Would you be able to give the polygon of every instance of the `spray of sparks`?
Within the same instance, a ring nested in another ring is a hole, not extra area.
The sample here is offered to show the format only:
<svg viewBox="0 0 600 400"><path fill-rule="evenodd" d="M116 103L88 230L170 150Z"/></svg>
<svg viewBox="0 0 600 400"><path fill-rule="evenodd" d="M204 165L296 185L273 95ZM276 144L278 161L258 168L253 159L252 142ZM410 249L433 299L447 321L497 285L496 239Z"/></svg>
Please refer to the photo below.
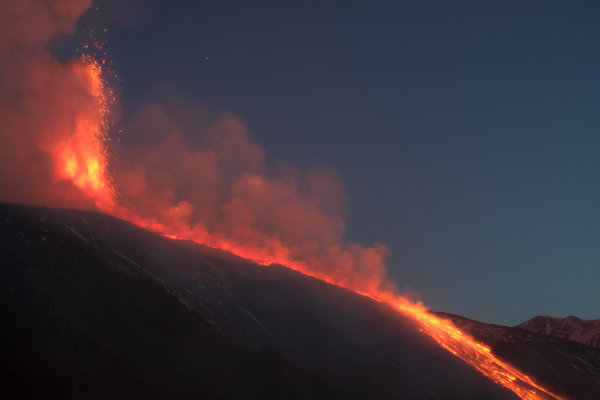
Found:
<svg viewBox="0 0 600 400"><path fill-rule="evenodd" d="M108 83L107 75L112 71L108 68L104 46L104 42L93 40L93 30L89 35L88 42L76 52L81 53L79 61L71 64L71 68L96 104L95 115L82 114L76 118L74 133L66 140L57 144L55 152L58 177L70 181L77 187L91 198L99 208L106 212L113 212L115 204L115 192L108 171L108 158L106 142L110 125L109 116L110 107L115 100L115 92Z"/></svg>

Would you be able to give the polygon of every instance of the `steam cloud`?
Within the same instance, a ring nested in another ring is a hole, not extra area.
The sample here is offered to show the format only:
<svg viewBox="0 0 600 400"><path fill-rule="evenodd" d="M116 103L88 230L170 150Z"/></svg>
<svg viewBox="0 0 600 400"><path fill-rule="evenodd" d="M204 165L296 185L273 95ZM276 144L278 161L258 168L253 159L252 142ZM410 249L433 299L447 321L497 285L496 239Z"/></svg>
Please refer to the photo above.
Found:
<svg viewBox="0 0 600 400"><path fill-rule="evenodd" d="M80 208L99 207L105 211L163 233L185 237L230 250L247 257L293 265L345 286L367 291L391 287L385 277L385 259L389 251L382 243L371 246L344 242L344 212L346 199L343 187L335 170L323 167L304 172L292 166L273 168L266 163L264 150L250 139L248 130L239 117L226 112L216 117L195 118L195 105L186 105L187 112L164 105L150 102L143 104L125 129L129 137L142 139L130 144L114 144L110 169L115 190L113 204L101 206L84 188L59 173L61 160L55 148L67 142L75 148L82 148L81 131L82 121L98 121L98 103L81 71L83 62L78 60L62 63L53 59L43 47L53 36L72 32L77 19L90 5L90 0L26 0L0 3L0 138L3 144L0 148L0 199L10 201Z"/></svg>

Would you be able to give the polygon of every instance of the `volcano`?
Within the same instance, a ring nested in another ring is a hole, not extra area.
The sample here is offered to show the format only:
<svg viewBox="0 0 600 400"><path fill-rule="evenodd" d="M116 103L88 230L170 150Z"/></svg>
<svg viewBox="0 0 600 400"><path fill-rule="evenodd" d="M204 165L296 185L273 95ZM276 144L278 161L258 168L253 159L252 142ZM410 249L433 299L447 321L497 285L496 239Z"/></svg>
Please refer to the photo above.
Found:
<svg viewBox="0 0 600 400"><path fill-rule="evenodd" d="M517 399L515 394L493 383L419 331L417 323L383 303L277 265L266 267L226 252L187 241L165 238L113 217L90 211L79 211L1 203L0 212L2 283L3 356L1 361L3 393L12 398L255 398L339 399L346 398L473 399ZM451 315L456 324L491 346L493 351L551 388L554 392L571 400L600 397L600 349L520 328L491 326Z"/></svg>

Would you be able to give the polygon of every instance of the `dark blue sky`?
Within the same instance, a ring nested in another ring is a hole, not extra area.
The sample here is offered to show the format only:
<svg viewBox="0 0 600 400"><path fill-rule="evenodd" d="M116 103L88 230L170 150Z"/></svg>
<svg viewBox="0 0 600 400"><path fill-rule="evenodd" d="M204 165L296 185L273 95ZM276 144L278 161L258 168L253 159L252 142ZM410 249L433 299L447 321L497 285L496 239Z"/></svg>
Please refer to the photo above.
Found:
<svg viewBox="0 0 600 400"><path fill-rule="evenodd" d="M311 2L153 1L109 2L101 12L114 15L110 22L110 53L121 79L122 103L126 113L167 86L188 100L202 103L216 112L227 110L243 116L254 138L267 152L270 161L285 159L305 167L320 162L339 169L349 194L348 239L368 243L380 241L390 246L389 272L400 288L407 286L422 294L423 300L433 308L491 322L516 324L538 314L600 318L600 176L598 128L600 124L600 7L592 2L477 1Z"/></svg>

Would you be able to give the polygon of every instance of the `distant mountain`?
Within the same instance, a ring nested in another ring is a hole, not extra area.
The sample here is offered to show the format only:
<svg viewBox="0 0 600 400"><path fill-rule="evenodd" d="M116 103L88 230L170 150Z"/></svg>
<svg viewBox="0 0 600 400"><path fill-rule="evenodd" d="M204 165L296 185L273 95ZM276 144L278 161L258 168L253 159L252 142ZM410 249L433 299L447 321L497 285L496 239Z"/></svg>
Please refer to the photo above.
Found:
<svg viewBox="0 0 600 400"><path fill-rule="evenodd" d="M600 348L600 319L594 320L583 320L573 316L562 318L557 318L545 316L537 316L517 326L530 331L568 339L577 342L585 344L593 347Z"/></svg>
<svg viewBox="0 0 600 400"><path fill-rule="evenodd" d="M539 382L565 395L568 399L573 400L577 399L588 400L600 399L600 349L564 338L536 332L520 327L509 327L479 322L455 315L446 313L438 312L439 316L452 320L456 326L473 336L477 340L488 345L497 356L520 368L524 372L536 377Z"/></svg>
<svg viewBox="0 0 600 400"><path fill-rule="evenodd" d="M517 400L513 393L493 383L420 332L415 322L382 303L279 266L264 267L219 250L184 241L167 239L120 220L98 213L0 203L0 320L2 324L0 347L0 385L3 398L86 399L366 399L462 399ZM483 342L489 343L495 353L571 400L600 399L600 350L564 339L515 328L493 326L446 314Z"/></svg>

